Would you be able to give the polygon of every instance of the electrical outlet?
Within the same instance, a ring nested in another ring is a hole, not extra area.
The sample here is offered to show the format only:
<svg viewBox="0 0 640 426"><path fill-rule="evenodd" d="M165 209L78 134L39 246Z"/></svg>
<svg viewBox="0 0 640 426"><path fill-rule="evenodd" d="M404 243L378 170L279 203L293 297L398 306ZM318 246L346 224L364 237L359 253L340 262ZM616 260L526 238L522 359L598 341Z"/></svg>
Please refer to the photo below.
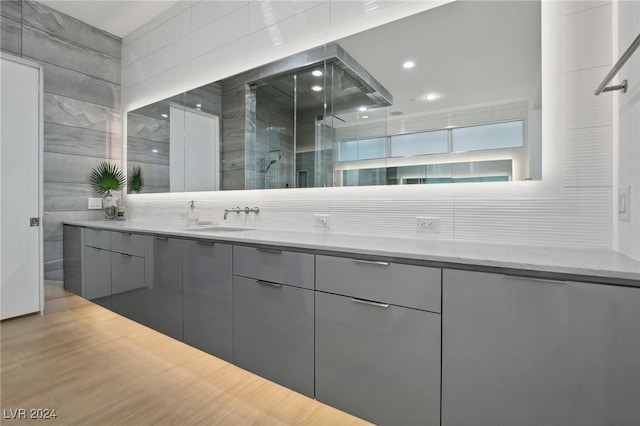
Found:
<svg viewBox="0 0 640 426"><path fill-rule="evenodd" d="M630 221L630 200L631 190L630 186L620 187L618 193L618 221Z"/></svg>
<svg viewBox="0 0 640 426"><path fill-rule="evenodd" d="M440 218L430 217L416 217L417 232L440 233Z"/></svg>
<svg viewBox="0 0 640 426"><path fill-rule="evenodd" d="M88 209L92 210L101 209L102 209L102 198L95 197L92 197L88 198Z"/></svg>
<svg viewBox="0 0 640 426"><path fill-rule="evenodd" d="M326 214L314 214L313 217L314 223L314 227L319 228L328 229L330 224L330 215Z"/></svg>

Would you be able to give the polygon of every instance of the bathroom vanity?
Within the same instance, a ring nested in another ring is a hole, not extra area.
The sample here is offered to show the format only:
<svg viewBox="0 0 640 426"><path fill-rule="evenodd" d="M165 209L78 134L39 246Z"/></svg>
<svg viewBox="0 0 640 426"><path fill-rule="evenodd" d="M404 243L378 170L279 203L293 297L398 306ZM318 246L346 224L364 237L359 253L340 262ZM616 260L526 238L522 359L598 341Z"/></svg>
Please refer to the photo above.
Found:
<svg viewBox="0 0 640 426"><path fill-rule="evenodd" d="M65 287L136 321L299 392L377 424L465 425L504 424L534 425L541 424L636 424L640 413L640 263L612 252L550 249L312 233L257 230L236 231L132 222L70 222L64 226Z"/></svg>

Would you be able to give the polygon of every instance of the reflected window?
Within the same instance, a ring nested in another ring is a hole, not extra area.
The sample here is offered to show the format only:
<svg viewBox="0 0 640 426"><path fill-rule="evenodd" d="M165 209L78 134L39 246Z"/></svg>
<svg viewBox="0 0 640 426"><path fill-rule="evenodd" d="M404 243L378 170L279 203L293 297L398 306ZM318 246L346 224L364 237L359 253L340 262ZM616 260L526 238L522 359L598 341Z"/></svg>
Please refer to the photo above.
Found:
<svg viewBox="0 0 640 426"><path fill-rule="evenodd" d="M513 121L508 122L458 128L452 129L452 152L462 152L494 149L515 148L524 146L524 121Z"/></svg>
<svg viewBox="0 0 640 426"><path fill-rule="evenodd" d="M448 130L441 130L435 131L397 135L391 137L391 157L398 157L418 155L444 153L448 152Z"/></svg>
<svg viewBox="0 0 640 426"><path fill-rule="evenodd" d="M383 158L387 157L386 148L386 137L379 137L381 138L376 138L356 140L340 141L338 142L339 162L352 161L372 159Z"/></svg>

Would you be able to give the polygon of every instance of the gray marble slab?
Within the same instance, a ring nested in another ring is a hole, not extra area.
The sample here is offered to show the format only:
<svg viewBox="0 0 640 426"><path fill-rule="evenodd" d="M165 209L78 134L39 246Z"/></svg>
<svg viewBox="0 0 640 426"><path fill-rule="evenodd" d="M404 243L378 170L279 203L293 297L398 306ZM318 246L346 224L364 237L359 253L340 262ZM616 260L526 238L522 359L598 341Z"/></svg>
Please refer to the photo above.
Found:
<svg viewBox="0 0 640 426"><path fill-rule="evenodd" d="M0 16L4 17L9 18L15 21L21 22L22 16L22 4L21 0L0 0Z"/></svg>
<svg viewBox="0 0 640 426"><path fill-rule="evenodd" d="M54 94L116 109L120 108L121 104L121 89L120 85L66 68L47 63L43 63L44 77L44 84L47 92Z"/></svg>
<svg viewBox="0 0 640 426"><path fill-rule="evenodd" d="M43 4L29 1L23 2L22 13L23 23L58 37L92 49L119 59L121 56L121 39L115 36L55 10Z"/></svg>
<svg viewBox="0 0 640 426"><path fill-rule="evenodd" d="M170 123L168 119L163 119L155 118L144 115L129 113L127 116L127 135L130 137L139 138L168 143L170 139Z"/></svg>
<svg viewBox="0 0 640 426"><path fill-rule="evenodd" d="M44 275L44 279L46 280L53 285L56 285L61 288L63 287L63 282L64 270L62 269L57 269L59 270L45 271Z"/></svg>
<svg viewBox="0 0 640 426"><path fill-rule="evenodd" d="M112 133L120 135L122 130L121 125L121 116L120 111L112 108L101 106L78 100L48 93L44 93L44 118L45 122L54 123L98 131Z"/></svg>
<svg viewBox="0 0 640 426"><path fill-rule="evenodd" d="M164 165L170 165L169 152L170 143L154 141L146 139L136 138L128 136L127 141L127 161Z"/></svg>
<svg viewBox="0 0 640 426"><path fill-rule="evenodd" d="M44 182L44 209L49 212L58 211L77 211L88 210L88 197L99 197L88 183L84 184L78 183L50 182Z"/></svg>
<svg viewBox="0 0 640 426"><path fill-rule="evenodd" d="M53 241L48 241L44 243L44 253L45 251L44 260L45 262L59 260L63 259L63 241L59 240Z"/></svg>
<svg viewBox="0 0 640 426"><path fill-rule="evenodd" d="M46 152L44 154L44 182L75 183L87 184L90 172L96 166L106 159L100 158L80 156L65 154ZM108 159L107 161L119 164L119 161Z"/></svg>
<svg viewBox="0 0 640 426"><path fill-rule="evenodd" d="M222 153L222 172L240 170L245 170L245 150L239 151L230 151Z"/></svg>
<svg viewBox="0 0 640 426"><path fill-rule="evenodd" d="M226 171L222 172L221 177L221 190L245 190L245 175L244 170L234 170L232 171Z"/></svg>
<svg viewBox="0 0 640 426"><path fill-rule="evenodd" d="M75 70L82 73L107 80L113 83L120 84L120 60L111 56L93 50L58 38L42 31L23 24L22 41L23 56Z"/></svg>
<svg viewBox="0 0 640 426"><path fill-rule="evenodd" d="M573 280L640 287L640 262L609 249L589 249L565 247L544 247L499 243L486 243L456 240L432 240L371 235L344 234L331 232L292 231L284 229L248 229L241 232L230 232L218 231L204 232L200 229L186 229L183 220L168 222L132 221L103 221L87 221L65 222L77 226L189 238L207 239L234 244L290 249L319 254L335 255L370 260L375 260L460 269L499 272L505 274L556 280ZM539 285L550 285L547 281Z"/></svg>
<svg viewBox="0 0 640 426"><path fill-rule="evenodd" d="M122 151L122 143L120 134L116 134L86 129L48 122L44 122L44 152L50 152L68 154L91 157L104 158L120 159Z"/></svg>
<svg viewBox="0 0 640 426"><path fill-rule="evenodd" d="M21 26L20 22L11 19L4 16L0 16L0 50L14 54L21 57L22 47Z"/></svg>

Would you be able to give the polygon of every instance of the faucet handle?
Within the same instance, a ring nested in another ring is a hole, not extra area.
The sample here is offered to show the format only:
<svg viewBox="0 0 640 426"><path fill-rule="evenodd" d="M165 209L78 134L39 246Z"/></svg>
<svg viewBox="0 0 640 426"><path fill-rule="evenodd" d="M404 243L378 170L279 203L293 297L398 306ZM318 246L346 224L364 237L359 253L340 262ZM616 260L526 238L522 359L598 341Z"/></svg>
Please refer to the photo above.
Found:
<svg viewBox="0 0 640 426"><path fill-rule="evenodd" d="M261 210L257 207L254 207L253 210L255 214L258 214L260 211Z"/></svg>

